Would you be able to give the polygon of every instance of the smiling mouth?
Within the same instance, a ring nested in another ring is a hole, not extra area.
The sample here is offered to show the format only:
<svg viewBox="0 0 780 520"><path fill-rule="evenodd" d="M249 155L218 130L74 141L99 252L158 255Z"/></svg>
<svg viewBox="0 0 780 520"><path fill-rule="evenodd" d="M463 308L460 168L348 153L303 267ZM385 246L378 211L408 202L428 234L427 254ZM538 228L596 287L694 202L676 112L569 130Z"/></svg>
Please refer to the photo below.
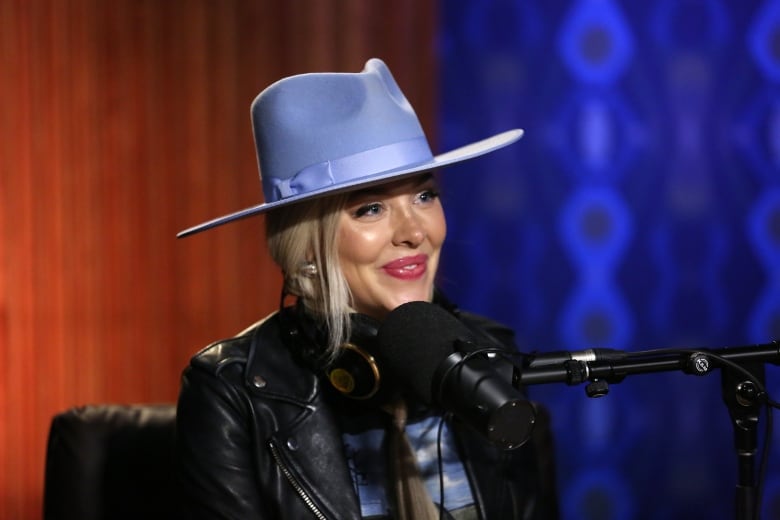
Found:
<svg viewBox="0 0 780 520"><path fill-rule="evenodd" d="M390 262L383 266L384 271L392 277L404 280L416 279L422 277L427 270L427 255L415 255L417 256L403 258Z"/></svg>

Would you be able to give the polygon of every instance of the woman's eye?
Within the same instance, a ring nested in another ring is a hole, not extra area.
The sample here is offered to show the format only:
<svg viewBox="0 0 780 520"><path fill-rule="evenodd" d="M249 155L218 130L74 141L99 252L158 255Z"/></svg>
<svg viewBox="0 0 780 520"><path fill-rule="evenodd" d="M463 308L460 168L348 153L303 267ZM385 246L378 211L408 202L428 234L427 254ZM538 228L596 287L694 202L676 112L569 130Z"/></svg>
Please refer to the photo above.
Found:
<svg viewBox="0 0 780 520"><path fill-rule="evenodd" d="M371 203L360 206L357 210L354 211L353 215L358 218L366 216L373 216L378 215L381 211L382 207L380 203Z"/></svg>
<svg viewBox="0 0 780 520"><path fill-rule="evenodd" d="M433 189L429 189L421 192L418 196L418 200L422 202L431 202L438 198L439 194L437 190Z"/></svg>

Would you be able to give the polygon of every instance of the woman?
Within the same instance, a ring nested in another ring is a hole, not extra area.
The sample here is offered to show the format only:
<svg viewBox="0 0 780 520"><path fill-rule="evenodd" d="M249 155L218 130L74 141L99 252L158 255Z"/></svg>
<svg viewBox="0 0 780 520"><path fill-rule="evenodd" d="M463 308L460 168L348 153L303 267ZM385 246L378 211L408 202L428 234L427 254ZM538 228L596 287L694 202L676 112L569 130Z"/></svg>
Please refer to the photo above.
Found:
<svg viewBox="0 0 780 520"><path fill-rule="evenodd" d="M282 79L258 95L251 110L265 203L199 225L179 233L184 236L251 215L265 213L270 254L285 274L280 310L238 336L215 343L198 353L184 371L177 413L177 457L185 518L273 519L444 518L470 519L551 518L556 514L552 472L538 458L550 450L533 440L517 450L502 450L456 418L406 392L405 383L376 363L377 333L388 314L407 302L433 302L488 344L513 351L512 332L490 321L459 311L435 290L434 280L447 227L433 170L496 150L519 139L522 131L516 130L434 157L415 114L383 62L372 58L361 73L306 74Z"/></svg>

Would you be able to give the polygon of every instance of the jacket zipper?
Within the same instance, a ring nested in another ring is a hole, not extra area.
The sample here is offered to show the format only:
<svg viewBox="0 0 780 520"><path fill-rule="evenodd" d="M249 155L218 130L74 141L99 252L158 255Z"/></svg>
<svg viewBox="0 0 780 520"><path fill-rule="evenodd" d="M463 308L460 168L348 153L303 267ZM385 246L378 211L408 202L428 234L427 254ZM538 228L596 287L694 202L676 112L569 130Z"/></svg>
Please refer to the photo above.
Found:
<svg viewBox="0 0 780 520"><path fill-rule="evenodd" d="M283 474L294 489L318 520L327 520L326 516L321 512L303 488L285 465L282 460L278 450L274 443L270 440L269 445L273 457L276 463L281 470Z"/></svg>

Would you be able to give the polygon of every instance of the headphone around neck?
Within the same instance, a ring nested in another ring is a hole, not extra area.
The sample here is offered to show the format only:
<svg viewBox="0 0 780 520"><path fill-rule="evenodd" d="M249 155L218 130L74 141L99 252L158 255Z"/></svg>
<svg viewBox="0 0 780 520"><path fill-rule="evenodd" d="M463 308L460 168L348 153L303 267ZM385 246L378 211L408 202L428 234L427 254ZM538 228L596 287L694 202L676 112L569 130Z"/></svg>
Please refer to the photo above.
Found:
<svg viewBox="0 0 780 520"><path fill-rule="evenodd" d="M370 406L378 406L389 401L402 390L387 372L382 371L377 338L380 322L366 314L354 313L350 315L351 325L351 332L349 340L342 344L338 356L330 362L327 361L328 332L326 326L307 311L299 299L294 305L280 307L279 315L283 330L283 337L286 345L297 358L316 373L322 374L336 393L354 402ZM440 292L436 290L433 301L454 315L459 315L457 307L447 300Z"/></svg>
<svg viewBox="0 0 780 520"><path fill-rule="evenodd" d="M363 402L368 405L380 404L385 402L391 392L390 386L383 376L376 354L377 333L380 323L367 315L355 313L350 315L351 325L351 332L349 340L342 344L338 356L329 363L326 355L328 336L326 326L307 312L301 303L279 309L279 315L283 330L283 337L287 346L300 361L317 373L322 374L336 393L351 400Z"/></svg>

